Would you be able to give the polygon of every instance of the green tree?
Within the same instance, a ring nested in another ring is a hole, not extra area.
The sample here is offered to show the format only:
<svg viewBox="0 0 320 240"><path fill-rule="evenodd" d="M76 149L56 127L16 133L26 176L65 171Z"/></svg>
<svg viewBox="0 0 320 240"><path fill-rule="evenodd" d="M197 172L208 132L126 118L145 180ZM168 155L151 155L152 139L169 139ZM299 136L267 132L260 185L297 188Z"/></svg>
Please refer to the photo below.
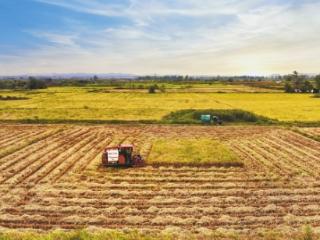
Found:
<svg viewBox="0 0 320 240"><path fill-rule="evenodd" d="M157 89L155 85L151 85L150 87L149 85L148 91L151 95L152 94L156 93L156 89Z"/></svg>
<svg viewBox="0 0 320 240"><path fill-rule="evenodd" d="M313 90L313 86L311 82L307 80L305 80L303 84L302 91L303 92L311 92Z"/></svg>
<svg viewBox="0 0 320 240"><path fill-rule="evenodd" d="M304 84L304 77L300 75L299 74L297 71L294 71L292 75L293 84L293 88L296 89L300 90L302 91Z"/></svg>
<svg viewBox="0 0 320 240"><path fill-rule="evenodd" d="M290 93L294 92L294 90L290 82L287 81L285 84L285 91L286 93Z"/></svg>
<svg viewBox="0 0 320 240"><path fill-rule="evenodd" d="M320 75L317 75L315 78L315 84L317 89L320 90Z"/></svg>
<svg viewBox="0 0 320 240"><path fill-rule="evenodd" d="M166 92L166 89L164 84L162 84L159 89L160 89L161 92L164 93Z"/></svg>
<svg viewBox="0 0 320 240"><path fill-rule="evenodd" d="M47 86L45 82L46 81L39 80L33 77L29 77L27 82L26 87L28 89L42 89L47 88Z"/></svg>

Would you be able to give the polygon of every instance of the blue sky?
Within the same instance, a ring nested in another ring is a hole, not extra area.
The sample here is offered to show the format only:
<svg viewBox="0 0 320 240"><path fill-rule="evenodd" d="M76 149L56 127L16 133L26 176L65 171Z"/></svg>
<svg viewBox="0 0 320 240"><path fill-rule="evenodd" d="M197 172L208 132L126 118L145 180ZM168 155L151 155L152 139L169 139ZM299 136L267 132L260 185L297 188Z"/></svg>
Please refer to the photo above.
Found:
<svg viewBox="0 0 320 240"><path fill-rule="evenodd" d="M77 73L81 72L100 73L116 72L121 73L152 74L261 74L288 73L294 70L309 73L319 73L320 61L320 0L175 0L0 0L0 75L56 73Z"/></svg>

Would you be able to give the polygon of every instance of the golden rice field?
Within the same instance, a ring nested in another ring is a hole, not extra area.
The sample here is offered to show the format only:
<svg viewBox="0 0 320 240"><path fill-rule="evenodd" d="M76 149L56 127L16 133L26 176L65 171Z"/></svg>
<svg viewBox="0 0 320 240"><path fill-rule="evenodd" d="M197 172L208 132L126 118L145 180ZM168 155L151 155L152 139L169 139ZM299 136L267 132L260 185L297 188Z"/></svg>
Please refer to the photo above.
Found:
<svg viewBox="0 0 320 240"><path fill-rule="evenodd" d="M320 142L289 129L278 127L239 126L219 127L202 126L124 125L90 126L54 125L0 125L0 227L12 229L33 229L38 230L95 228L114 229L137 229L144 232L174 232L210 235L214 231L233 231L244 234L258 234L261 230L276 229L288 232L296 230L305 225L311 225L316 232L320 227ZM244 165L240 167L196 166L152 165L152 155L168 147L162 143L157 147L159 139L166 139L173 149L167 156L173 159L180 155L179 141L190 144L197 149L197 145L193 140L208 144L209 138L212 147L218 145L212 152L222 148L239 159ZM141 168L119 169L106 169L100 165L101 152L107 146L116 145L122 143L132 143L147 161L148 165Z"/></svg>
<svg viewBox="0 0 320 240"><path fill-rule="evenodd" d="M242 166L243 162L233 153L231 149L221 142L211 138L203 138L205 137L195 138L194 137L190 139L173 138L171 139L163 138L153 141L152 151L148 157L148 162L154 166L156 165L161 166L167 165L184 166L224 166L228 167L233 166Z"/></svg>
<svg viewBox="0 0 320 240"><path fill-rule="evenodd" d="M61 87L59 88L51 88L43 90L25 91L1 91L0 95L9 96L17 96L30 98L25 100L4 101L0 101L0 120L5 121L15 121L30 120L46 122L64 122L69 120L80 121L127 121L160 120L166 115L171 112L183 109L240 109L252 112L267 117L283 121L320 122L320 102L319 98L313 98L311 94L260 93L250 93L246 92L242 89L242 93L178 92L173 92L150 94L143 92L126 92L112 91L107 89L89 87L85 88L77 87Z"/></svg>

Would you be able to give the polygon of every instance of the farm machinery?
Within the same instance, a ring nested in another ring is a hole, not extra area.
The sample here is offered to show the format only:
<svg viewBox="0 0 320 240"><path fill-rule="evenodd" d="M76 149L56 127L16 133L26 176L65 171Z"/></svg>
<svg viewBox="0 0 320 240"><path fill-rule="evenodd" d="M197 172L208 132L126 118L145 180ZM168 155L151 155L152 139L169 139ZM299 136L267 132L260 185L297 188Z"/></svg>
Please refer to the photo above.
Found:
<svg viewBox="0 0 320 240"><path fill-rule="evenodd" d="M135 154L134 151L134 146L132 145L117 145L119 146L108 147L105 149L102 155L102 163L104 166L111 167L137 167L142 166L144 165L144 161L141 155L139 154Z"/></svg>
<svg viewBox="0 0 320 240"><path fill-rule="evenodd" d="M215 116L208 114L203 115L205 114L201 115L200 118L201 122L205 124L209 124L222 125L223 121L217 116Z"/></svg>

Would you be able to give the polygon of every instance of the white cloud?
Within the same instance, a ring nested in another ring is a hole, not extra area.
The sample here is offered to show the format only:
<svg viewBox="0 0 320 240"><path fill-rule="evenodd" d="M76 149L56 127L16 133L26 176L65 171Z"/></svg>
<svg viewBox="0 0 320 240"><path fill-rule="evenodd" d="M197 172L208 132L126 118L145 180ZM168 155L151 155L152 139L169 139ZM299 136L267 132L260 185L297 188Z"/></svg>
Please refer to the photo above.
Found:
<svg viewBox="0 0 320 240"><path fill-rule="evenodd" d="M60 0L36 0L47 3L57 5L77 11L104 16L126 17L132 21L128 24L100 29L74 27L73 31L66 33L33 30L29 32L51 43L41 47L36 51L27 51L4 62L0 67L0 71L9 73L80 72L126 72L146 74L160 73L203 74L243 74L252 72L271 73L287 73L295 69L306 72L318 72L320 48L319 44L320 18L318 14L320 3L308 3L297 5L289 1L284 4L274 4L260 0L237 1L233 0L218 1L204 0L179 0L175 1L145 0L131 0L129 5L105 3L108 1Z"/></svg>
<svg viewBox="0 0 320 240"><path fill-rule="evenodd" d="M76 45L75 41L77 38L77 34L67 34L50 32L38 31L24 31L38 38L43 38L50 42L54 44L70 46L74 46Z"/></svg>
<svg viewBox="0 0 320 240"><path fill-rule="evenodd" d="M119 16L122 10L123 6L118 4L105 4L101 2L94 0L41 0L36 0L36 1L44 3L58 6L70 9L75 11L93 14L105 16Z"/></svg>

